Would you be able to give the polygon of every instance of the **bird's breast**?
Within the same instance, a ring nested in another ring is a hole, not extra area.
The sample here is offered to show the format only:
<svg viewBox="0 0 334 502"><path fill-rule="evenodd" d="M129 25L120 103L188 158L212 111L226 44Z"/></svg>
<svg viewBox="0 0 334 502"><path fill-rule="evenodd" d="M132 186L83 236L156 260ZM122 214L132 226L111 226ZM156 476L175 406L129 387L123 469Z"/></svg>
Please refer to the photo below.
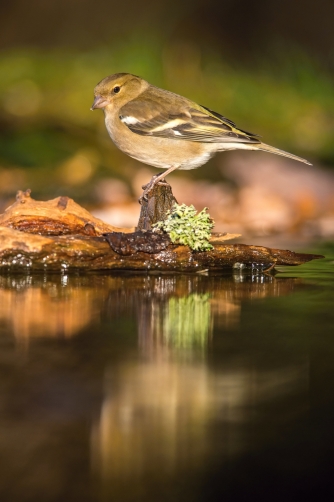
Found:
<svg viewBox="0 0 334 502"><path fill-rule="evenodd" d="M196 168L207 162L213 153L209 145L207 149L205 144L183 140L172 139L160 137L140 135L133 132L118 118L111 118L106 114L105 119L106 127L110 137L116 146L122 151L131 157L139 161L158 168L167 169L173 166L179 166L179 168L184 170Z"/></svg>

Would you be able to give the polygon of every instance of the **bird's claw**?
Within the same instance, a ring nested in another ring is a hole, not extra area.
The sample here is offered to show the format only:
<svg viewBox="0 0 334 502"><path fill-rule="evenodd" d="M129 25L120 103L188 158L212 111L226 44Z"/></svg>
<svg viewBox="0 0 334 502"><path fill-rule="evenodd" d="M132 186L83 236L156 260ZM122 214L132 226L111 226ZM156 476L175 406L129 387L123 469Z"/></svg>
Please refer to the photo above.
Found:
<svg viewBox="0 0 334 502"><path fill-rule="evenodd" d="M139 203L142 204L143 200L146 202L148 201L148 196L149 192L153 189L155 185L167 186L168 184L164 179L159 177L161 175L157 174L152 177L152 178L148 184L142 186L143 191L144 190L142 195L139 199Z"/></svg>

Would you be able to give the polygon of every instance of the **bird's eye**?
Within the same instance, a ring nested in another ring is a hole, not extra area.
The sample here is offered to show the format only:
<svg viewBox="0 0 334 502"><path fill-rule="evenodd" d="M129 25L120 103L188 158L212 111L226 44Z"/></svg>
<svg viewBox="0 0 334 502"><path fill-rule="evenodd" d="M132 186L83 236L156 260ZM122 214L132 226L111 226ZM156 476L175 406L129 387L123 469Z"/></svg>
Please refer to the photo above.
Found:
<svg viewBox="0 0 334 502"><path fill-rule="evenodd" d="M115 86L113 89L113 91L115 94L120 92L120 87L119 86Z"/></svg>

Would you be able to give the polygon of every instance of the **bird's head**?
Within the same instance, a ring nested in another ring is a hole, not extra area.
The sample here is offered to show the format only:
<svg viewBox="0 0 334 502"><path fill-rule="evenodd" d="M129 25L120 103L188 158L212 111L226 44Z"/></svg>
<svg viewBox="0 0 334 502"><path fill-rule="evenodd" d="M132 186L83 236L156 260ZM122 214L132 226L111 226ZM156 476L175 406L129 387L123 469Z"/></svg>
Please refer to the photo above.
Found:
<svg viewBox="0 0 334 502"><path fill-rule="evenodd" d="M108 76L98 83L94 90L94 101L92 105L91 110L98 108L104 109L110 106L117 109L121 107L130 100L134 99L150 85L144 80L134 75L126 73L119 73Z"/></svg>

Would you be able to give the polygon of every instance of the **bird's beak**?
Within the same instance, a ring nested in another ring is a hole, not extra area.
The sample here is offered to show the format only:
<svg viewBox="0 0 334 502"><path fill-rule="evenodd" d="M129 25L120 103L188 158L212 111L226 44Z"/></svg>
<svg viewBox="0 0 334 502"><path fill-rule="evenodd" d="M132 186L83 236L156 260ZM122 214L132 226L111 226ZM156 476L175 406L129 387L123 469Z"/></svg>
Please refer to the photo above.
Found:
<svg viewBox="0 0 334 502"><path fill-rule="evenodd" d="M107 106L109 104L108 100L99 95L98 94L95 98L93 103L91 109L92 110L99 108L103 108Z"/></svg>

